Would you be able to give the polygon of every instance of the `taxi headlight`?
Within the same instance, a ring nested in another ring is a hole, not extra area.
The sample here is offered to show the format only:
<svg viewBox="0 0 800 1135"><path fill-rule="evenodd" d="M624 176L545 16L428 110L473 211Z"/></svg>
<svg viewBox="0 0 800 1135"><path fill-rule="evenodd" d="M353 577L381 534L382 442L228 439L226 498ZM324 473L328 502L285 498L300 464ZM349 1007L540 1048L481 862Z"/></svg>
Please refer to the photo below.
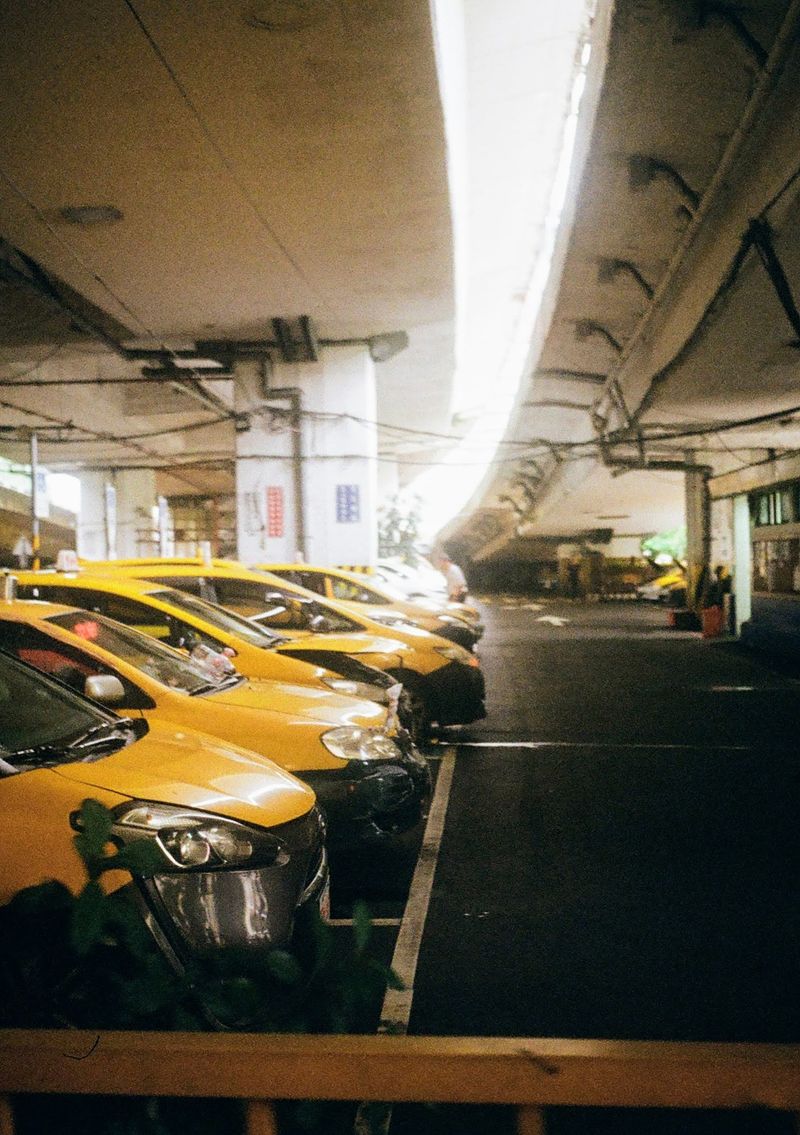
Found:
<svg viewBox="0 0 800 1135"><path fill-rule="evenodd" d="M384 731L353 726L343 726L328 731L321 736L322 743L334 756L350 760L400 760L403 754L393 740Z"/></svg>
<svg viewBox="0 0 800 1135"><path fill-rule="evenodd" d="M376 685L364 682L338 677L327 677L322 680L330 689L338 693L353 697L372 701L382 705L389 704L386 690Z"/></svg>
<svg viewBox="0 0 800 1135"><path fill-rule="evenodd" d="M288 855L281 841L270 832L224 817L164 804L139 801L116 812L113 833L123 841L145 837L152 838L164 856L166 869L217 869L281 865L287 861Z"/></svg>

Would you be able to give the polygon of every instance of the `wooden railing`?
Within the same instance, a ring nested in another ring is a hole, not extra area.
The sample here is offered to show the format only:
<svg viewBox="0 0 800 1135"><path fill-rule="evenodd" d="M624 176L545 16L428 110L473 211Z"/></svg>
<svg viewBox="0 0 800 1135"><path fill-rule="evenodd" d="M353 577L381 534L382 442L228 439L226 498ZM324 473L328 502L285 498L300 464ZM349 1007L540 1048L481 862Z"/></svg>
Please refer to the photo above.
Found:
<svg viewBox="0 0 800 1135"><path fill-rule="evenodd" d="M14 1135L12 1096L24 1093L96 1094L167 1097L221 1097L245 1100L246 1135L274 1135L277 1129L272 1101L291 1099L442 1102L511 1105L517 1109L519 1135L538 1135L545 1130L545 1108L562 1106L648 1108L737 1109L766 1108L800 1115L800 1046L591 1041L587 1040L283 1035L0 1030L0 1135Z"/></svg>

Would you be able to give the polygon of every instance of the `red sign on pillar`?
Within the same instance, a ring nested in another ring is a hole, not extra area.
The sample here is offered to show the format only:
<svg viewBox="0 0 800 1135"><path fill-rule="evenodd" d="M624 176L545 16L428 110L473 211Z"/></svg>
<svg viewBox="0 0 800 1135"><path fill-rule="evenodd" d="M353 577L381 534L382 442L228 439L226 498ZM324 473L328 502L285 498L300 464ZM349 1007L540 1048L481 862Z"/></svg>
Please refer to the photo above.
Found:
<svg viewBox="0 0 800 1135"><path fill-rule="evenodd" d="M267 537L282 537L284 533L284 489L279 486L268 486L266 490L267 506Z"/></svg>

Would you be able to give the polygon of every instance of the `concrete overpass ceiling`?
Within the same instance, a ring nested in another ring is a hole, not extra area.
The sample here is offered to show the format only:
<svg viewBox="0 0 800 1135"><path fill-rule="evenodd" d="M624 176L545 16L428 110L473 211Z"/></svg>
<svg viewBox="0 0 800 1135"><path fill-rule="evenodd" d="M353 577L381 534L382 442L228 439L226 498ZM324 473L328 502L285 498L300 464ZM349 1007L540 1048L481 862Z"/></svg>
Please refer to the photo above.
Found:
<svg viewBox="0 0 800 1135"><path fill-rule="evenodd" d="M271 339L271 318L310 315L320 337L339 339L405 329L412 343L381 388L399 386L405 424L446 426L451 394L454 314L452 234L445 140L430 8L427 2L256 0L167 6L152 0L96 0L86 5L35 0L3 12L0 51L0 238L42 270L46 284L74 299L114 338L177 348L198 339ZM232 455L231 395L209 383L217 407L168 385L132 392L126 384L141 374L141 364L108 352L48 301L17 285L12 274L0 293L0 381L109 379L104 386L5 388L4 424L45 425L49 418L84 424L89 432L42 435L41 458L55 468L83 462L195 461L198 451L220 460ZM98 215L64 212L85 206L110 207ZM169 426L191 432L157 435Z"/></svg>
<svg viewBox="0 0 800 1135"><path fill-rule="evenodd" d="M448 202L441 121L429 17L421 4L318 4L304 27L291 24L291 3L171 6L139 0L136 5L99 0L91 5L31 3L6 16L2 48L4 157L1 205L8 239L140 336L258 337L268 316L313 311L323 335L363 335L451 315ZM88 203L107 202L123 214L118 224L68 225L59 210Z"/></svg>
<svg viewBox="0 0 800 1135"><path fill-rule="evenodd" d="M764 459L768 449L797 449L800 363L798 327L780 299L775 274L764 269L770 250L753 237L752 219L768 221L767 239L796 303L800 287L796 140L800 124L796 94L800 71L799 4L778 0L741 4L678 3L671 0L619 0L614 7L607 61L587 158L576 191L574 217L547 338L530 361L530 377L500 451L502 463L486 483L474 516L461 526L502 530L501 541L595 527L592 518L620 516L612 525L619 535L668 527L682 517L682 474L649 469L621 474L599 462L598 436L604 439L608 460L682 461L688 450L719 472ZM498 508L511 512L514 523L497 521ZM638 434L654 439L640 447Z"/></svg>

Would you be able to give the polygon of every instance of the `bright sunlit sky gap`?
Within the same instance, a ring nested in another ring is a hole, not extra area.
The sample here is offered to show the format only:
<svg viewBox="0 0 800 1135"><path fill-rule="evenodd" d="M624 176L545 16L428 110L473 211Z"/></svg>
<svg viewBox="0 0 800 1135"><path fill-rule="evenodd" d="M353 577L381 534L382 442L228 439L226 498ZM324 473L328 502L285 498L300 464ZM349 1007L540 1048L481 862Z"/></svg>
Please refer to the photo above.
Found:
<svg viewBox="0 0 800 1135"><path fill-rule="evenodd" d="M565 202L590 49L588 41L578 50L586 35L586 3L575 0L572 38L563 34L558 47L566 53L562 63L573 72L563 98L536 101L538 117L529 131L531 148L550 135L560 147L556 163L539 160L538 177L556 164L548 199L539 186L539 198L545 202L541 218L531 217L529 204L512 217L514 194L509 195L507 183L515 160L513 141L519 137L519 122L497 113L505 104L495 97L490 108L496 115L489 125L493 135L508 131L512 167L488 170L465 159L464 145L475 148L481 144L480 130L473 127L469 113L481 118L486 129L486 107L478 104L486 95L486 57L481 60L484 83L476 92L467 84L466 132L463 119L451 107L463 91L448 92L444 85L451 82L458 50L450 51L447 67L441 66L442 46L438 44L443 103L449 139L452 127L458 132L454 145L449 142L450 157L451 207L454 212L454 239L456 263L457 341L453 409L471 405L468 416L476 418L461 442L444 456L440 465L418 476L405 491L409 498L418 497L421 503L420 536L427 542L462 509L478 487L497 454L525 372L533 331L547 286L559 223ZM503 296L488 291L478 277L491 273L493 265L480 263L474 248L487 246L487 233L475 227L497 225L500 217L507 233L510 220L523 233L540 235L530 244L525 292ZM466 53L476 46L470 39L477 27L468 21L469 0L434 0L439 42L454 31L454 9L459 8L467 24ZM481 353L475 350L476 317L481 316L480 333L491 335L492 327L483 317L487 306L496 311L497 340L493 347L494 374L486 374L480 362L470 370L470 361ZM479 189L484 212L472 208L468 224L460 214L469 196L462 183L465 168L482 180ZM548 39L547 14L534 4L525 18L539 20L538 34ZM495 51L493 63L499 85L504 80L504 53ZM471 310L466 298L471 282L475 285L480 311ZM560 122L541 123L541 106L549 105ZM492 15L497 21L505 9L492 6ZM536 199L536 194L522 194L523 203ZM475 405L475 392L488 401ZM518 90L511 103L518 112ZM568 112L564 118L565 96L569 95ZM523 163L519 176L531 172ZM513 52L506 39L506 54Z"/></svg>

